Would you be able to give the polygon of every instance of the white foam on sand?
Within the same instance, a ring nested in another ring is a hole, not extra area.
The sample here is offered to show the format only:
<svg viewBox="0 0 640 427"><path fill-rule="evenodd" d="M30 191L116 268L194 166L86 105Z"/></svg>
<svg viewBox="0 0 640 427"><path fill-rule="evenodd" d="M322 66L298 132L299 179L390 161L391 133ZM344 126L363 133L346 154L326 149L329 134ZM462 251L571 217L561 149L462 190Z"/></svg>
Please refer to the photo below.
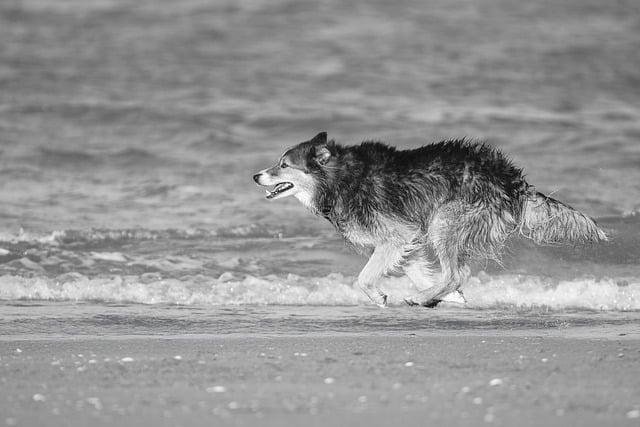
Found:
<svg viewBox="0 0 640 427"><path fill-rule="evenodd" d="M44 277L23 277L8 275L0 276L0 300L38 300L61 301L121 302L148 304L206 305L220 306L225 305L360 305L369 303L367 297L358 289L352 286L354 278L336 274L309 278L290 274L285 277L271 275L263 277L247 276L237 276L231 273L225 273L216 279L203 276L188 276L181 279L161 279L157 277L133 276L86 277L80 274L53 279ZM462 289L470 308L510 307L520 309L543 307L556 310L568 308L623 311L640 309L640 278L608 278L598 279L587 277L559 281L536 276L509 274L499 275L489 275L482 272L472 278ZM408 295L415 293L415 288L405 277L384 279L382 287L389 295L390 304L402 304L402 299Z"/></svg>

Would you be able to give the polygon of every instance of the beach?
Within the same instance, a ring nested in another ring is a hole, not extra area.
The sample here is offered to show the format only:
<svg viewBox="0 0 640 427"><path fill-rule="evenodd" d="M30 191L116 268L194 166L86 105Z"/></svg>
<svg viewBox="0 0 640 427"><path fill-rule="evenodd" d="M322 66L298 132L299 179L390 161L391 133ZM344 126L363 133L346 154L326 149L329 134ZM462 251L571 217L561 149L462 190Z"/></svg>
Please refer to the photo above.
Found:
<svg viewBox="0 0 640 427"><path fill-rule="evenodd" d="M136 310L148 313L129 317L98 313L101 307L78 307L84 316L69 315L62 333L50 319L48 329L17 313L38 307L14 307L13 323L40 332L0 336L1 393L0 409L5 425L124 425L236 425L241 426L354 425L383 426L401 422L405 425L539 425L564 426L637 425L640 407L640 392L636 373L640 357L640 317L637 312L624 315L539 313L522 316L508 311L481 312L472 315L460 313L461 309L421 310L344 307L340 309L292 307L237 308L210 314L212 319L238 319L234 322L204 323L177 308ZM103 326L89 328L92 318Z"/></svg>
<svg viewBox="0 0 640 427"><path fill-rule="evenodd" d="M400 422L404 425L537 425L566 426L637 425L640 399L635 373L640 359L640 333L637 328L610 331L600 328L575 331L534 330L505 333L501 330L413 333L332 335L246 336L133 336L106 338L24 339L0 340L3 391L0 406L5 425L173 425L239 425L243 426L350 425L384 426Z"/></svg>
<svg viewBox="0 0 640 427"><path fill-rule="evenodd" d="M640 5L639 1L568 0L561 2L437 0L323 0L182 0L18 0L0 2L0 426L254 426L521 425L566 426L636 425L640 424ZM389 295L389 309L375 308L354 283L368 253L346 243L326 220L307 211L294 197L268 202L251 177L276 163L284 150L323 131L342 145L375 139L406 150L453 137L484 142L506 153L536 189L594 218L610 238L599 245L538 246L515 234L498 261L480 259L472 264L469 280L461 287L468 304L427 309L406 307L402 299L418 290L407 278L394 273L379 283Z"/></svg>

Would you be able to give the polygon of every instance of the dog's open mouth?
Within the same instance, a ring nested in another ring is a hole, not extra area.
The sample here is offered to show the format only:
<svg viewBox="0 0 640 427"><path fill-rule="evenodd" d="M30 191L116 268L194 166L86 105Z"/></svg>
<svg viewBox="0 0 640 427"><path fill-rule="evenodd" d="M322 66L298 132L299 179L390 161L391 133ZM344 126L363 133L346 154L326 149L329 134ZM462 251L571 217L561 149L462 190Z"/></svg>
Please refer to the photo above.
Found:
<svg viewBox="0 0 640 427"><path fill-rule="evenodd" d="M289 182L283 182L276 184L276 185L273 190L266 190L266 197L267 199L271 199L277 196L282 193L287 191L293 188L294 187L293 183Z"/></svg>

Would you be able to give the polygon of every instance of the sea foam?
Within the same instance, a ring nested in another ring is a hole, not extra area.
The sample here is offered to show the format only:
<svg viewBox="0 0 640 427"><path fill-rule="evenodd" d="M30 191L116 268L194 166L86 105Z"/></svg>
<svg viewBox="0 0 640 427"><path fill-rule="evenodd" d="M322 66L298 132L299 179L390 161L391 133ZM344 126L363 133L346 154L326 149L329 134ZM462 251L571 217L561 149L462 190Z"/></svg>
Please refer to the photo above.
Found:
<svg viewBox="0 0 640 427"><path fill-rule="evenodd" d="M66 275L56 279L44 277L25 277L9 275L0 276L0 300L31 300L156 304L212 306L237 305L312 305L335 306L363 305L369 303L368 298L352 284L355 278L334 273L323 277L303 277L291 274L284 276L270 275L262 277L232 273L226 273L215 279L205 276L188 276L178 279L162 279L156 275L88 277L80 274ZM537 276L512 274L490 275L481 272L469 280L462 289L468 302L466 306L471 309L495 308L518 309L546 308L551 310L574 309L617 311L640 310L640 277L594 279L589 277L558 281ZM403 305L402 298L417 291L407 278L386 278L380 285L390 295L389 300L392 305Z"/></svg>

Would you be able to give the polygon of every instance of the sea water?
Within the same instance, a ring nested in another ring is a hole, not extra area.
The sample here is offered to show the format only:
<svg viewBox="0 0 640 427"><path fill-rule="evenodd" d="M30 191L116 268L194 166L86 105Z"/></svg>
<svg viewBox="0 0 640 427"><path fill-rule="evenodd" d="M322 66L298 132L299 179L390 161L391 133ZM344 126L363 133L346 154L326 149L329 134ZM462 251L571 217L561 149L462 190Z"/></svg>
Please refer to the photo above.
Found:
<svg viewBox="0 0 640 427"><path fill-rule="evenodd" d="M565 1L562 5L493 1L30 1L0 3L0 333L90 330L96 321L114 330L153 323L160 333L190 322L213 321L204 329L237 330L239 324L278 328L278 322L258 321L263 318L300 318L301 312L314 316L300 327L326 326L329 329L347 319L354 326L363 318L372 329L398 323L416 326L507 313L511 323L551 313L551 320L582 313L579 318L620 321L640 310L640 43L637 2ZM538 247L526 241L511 242L500 265L488 262L474 264L471 280L464 287L467 307L443 307L432 311L402 306L402 298L416 289L405 277L391 277L381 283L390 296L390 312L368 307L368 299L352 285L366 259L343 242L325 221L310 214L294 199L268 202L250 178L254 172L273 164L285 148L325 130L341 143L380 139L406 149L448 137L472 137L494 144L526 170L528 182L596 218L609 234L612 242L590 246ZM338 318L331 327L322 318Z"/></svg>

